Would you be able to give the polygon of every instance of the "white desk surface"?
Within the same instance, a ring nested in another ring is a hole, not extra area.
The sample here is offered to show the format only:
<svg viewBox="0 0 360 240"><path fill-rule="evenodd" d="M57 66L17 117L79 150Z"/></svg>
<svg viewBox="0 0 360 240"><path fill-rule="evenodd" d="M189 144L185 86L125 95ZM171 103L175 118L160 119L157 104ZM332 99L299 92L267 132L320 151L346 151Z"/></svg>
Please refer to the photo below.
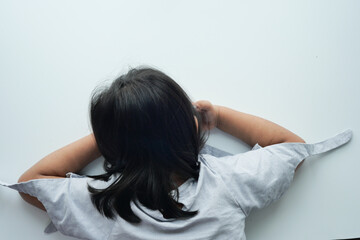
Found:
<svg viewBox="0 0 360 240"><path fill-rule="evenodd" d="M88 103L91 92L96 85L126 71L128 67L143 64L158 67L173 78L186 90L193 100L207 99L216 104L226 106L271 120L293 131L310 143L322 140L348 128L353 129L354 137L348 145L330 153L308 159L297 173L291 187L281 200L267 208L252 214L247 220L246 233L249 240L272 239L328 239L360 237L360 188L360 151L358 137L360 133L360 1L213 1L84 1L0 1L0 133L0 180L14 183L22 173L47 154L89 133ZM0 187L0 239L71 239L58 233L46 235L42 232L49 221L47 214L24 202L16 192ZM218 131L213 131L208 143L234 153L250 149L240 141ZM99 161L87 169L97 170Z"/></svg>

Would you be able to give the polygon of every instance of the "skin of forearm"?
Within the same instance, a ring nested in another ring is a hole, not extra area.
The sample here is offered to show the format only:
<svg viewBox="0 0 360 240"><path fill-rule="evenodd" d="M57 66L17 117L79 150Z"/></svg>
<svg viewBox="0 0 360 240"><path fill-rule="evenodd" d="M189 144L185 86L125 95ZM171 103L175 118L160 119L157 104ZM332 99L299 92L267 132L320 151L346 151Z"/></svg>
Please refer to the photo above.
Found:
<svg viewBox="0 0 360 240"><path fill-rule="evenodd" d="M53 152L46 156L34 165L19 178L23 180L36 178L36 176L47 176L62 177L66 177L66 173L71 172L78 172L91 162L102 155L99 152L93 133L89 135L84 137Z"/></svg>
<svg viewBox="0 0 360 240"><path fill-rule="evenodd" d="M274 144L288 142L305 142L304 140L295 134L288 130L268 120L252 115L234 110L230 108L216 105L218 111L218 115L217 128L236 137L240 139L249 145L253 146L257 143L263 147Z"/></svg>
<svg viewBox="0 0 360 240"><path fill-rule="evenodd" d="M65 178L67 172L78 172L91 162L101 156L99 151L93 134L90 134L68 145L57 150L43 158L29 169L19 178L18 182L23 182L28 181L33 179L46 178ZM21 197L27 202L45 211L45 209L41 202L36 198L24 193L20 193Z"/></svg>

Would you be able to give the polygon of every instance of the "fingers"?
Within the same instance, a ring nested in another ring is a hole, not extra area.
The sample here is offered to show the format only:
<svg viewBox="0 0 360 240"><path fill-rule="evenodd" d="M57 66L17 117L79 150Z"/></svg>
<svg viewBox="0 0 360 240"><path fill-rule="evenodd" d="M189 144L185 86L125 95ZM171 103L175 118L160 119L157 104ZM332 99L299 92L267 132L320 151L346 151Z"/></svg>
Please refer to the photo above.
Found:
<svg viewBox="0 0 360 240"><path fill-rule="evenodd" d="M212 107L212 105L210 101L204 100L200 100L192 104L197 108L200 110L210 110Z"/></svg>

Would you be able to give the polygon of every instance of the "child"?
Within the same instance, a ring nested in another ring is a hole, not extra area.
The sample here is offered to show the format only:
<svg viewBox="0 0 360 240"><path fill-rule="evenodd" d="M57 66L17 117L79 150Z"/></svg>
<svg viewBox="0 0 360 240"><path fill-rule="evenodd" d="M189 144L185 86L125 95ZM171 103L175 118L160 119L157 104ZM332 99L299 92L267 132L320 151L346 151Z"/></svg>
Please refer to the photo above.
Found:
<svg viewBox="0 0 360 240"><path fill-rule="evenodd" d="M18 185L1 184L19 191L24 200L46 211L54 224L47 227L46 232L59 230L62 234L84 239L245 239L245 219L252 210L264 207L281 197L292 181L296 169L306 157L333 149L349 141L352 135L351 131L346 131L333 138L317 144L305 144L304 140L288 130L276 124L261 118L233 110L223 106L213 105L208 101L200 101L193 103L177 83L164 73L151 68L136 68L119 77L109 86L94 92L91 102L90 116L93 133L48 155L33 166L20 177ZM218 149L205 145L207 132L216 127L239 138L254 148L249 152L232 155ZM101 155L104 157L105 174L94 176L82 176L74 174Z"/></svg>

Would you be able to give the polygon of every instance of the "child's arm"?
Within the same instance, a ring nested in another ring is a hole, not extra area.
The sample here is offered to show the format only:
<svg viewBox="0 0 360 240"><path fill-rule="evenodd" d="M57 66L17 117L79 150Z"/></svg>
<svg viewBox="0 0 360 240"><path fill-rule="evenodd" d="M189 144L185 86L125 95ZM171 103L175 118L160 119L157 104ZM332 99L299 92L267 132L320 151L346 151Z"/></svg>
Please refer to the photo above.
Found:
<svg viewBox="0 0 360 240"><path fill-rule="evenodd" d="M305 142L304 140L295 134L288 130L272 122L259 117L237 111L223 106L213 105L208 101L199 101L194 104L203 115L205 115L208 121L205 123L205 129L210 129L216 126L217 128L234 136L240 139L252 147L257 143L263 147L274 144L288 142Z"/></svg>
<svg viewBox="0 0 360 240"><path fill-rule="evenodd" d="M34 179L45 178L65 178L67 172L72 172L76 173L82 169L91 162L101 156L99 151L93 134L91 134L76 141L57 150L43 158L24 173L22 175L17 182L23 182ZM23 199L33 205L41 209L45 210L42 204L36 198L24 193L20 193Z"/></svg>
<svg viewBox="0 0 360 240"><path fill-rule="evenodd" d="M272 122L259 117L237 111L223 106L213 105L208 101L201 100L194 103L198 111L202 114L204 122L203 123L205 130L209 130L215 127L240 139L252 147L257 143L263 147L274 144L288 142L299 142L306 143L303 139L290 131ZM302 165L303 161L296 167L295 172Z"/></svg>
<svg viewBox="0 0 360 240"><path fill-rule="evenodd" d="M221 106L217 106L219 113L218 123L217 127L223 131L241 139L245 142L251 146L253 146L257 143L263 147L274 144L288 142L305 142L304 140L295 134L288 130L272 122L262 118L248 114L236 111L226 107Z"/></svg>

